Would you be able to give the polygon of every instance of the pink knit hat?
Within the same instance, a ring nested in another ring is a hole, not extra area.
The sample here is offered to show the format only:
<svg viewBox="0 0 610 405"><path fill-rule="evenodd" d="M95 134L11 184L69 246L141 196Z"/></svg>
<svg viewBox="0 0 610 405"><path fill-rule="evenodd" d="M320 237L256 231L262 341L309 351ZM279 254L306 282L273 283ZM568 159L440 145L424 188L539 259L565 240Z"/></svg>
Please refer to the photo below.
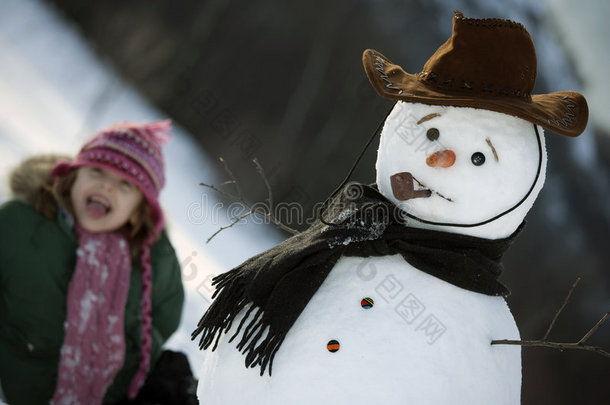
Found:
<svg viewBox="0 0 610 405"><path fill-rule="evenodd" d="M112 171L126 178L139 188L145 197L149 207L152 221L155 227L155 234L148 235L142 246L141 253L142 289L142 303L141 356L139 368L131 383L128 393L128 398L133 399L144 382L150 365L150 353L152 342L152 307L151 298L152 282L150 262L150 249L164 225L164 217L158 201L159 193L165 182L163 157L161 147L171 136L171 120L164 120L150 123L142 123L122 122L111 126L96 133L90 140L86 142L74 160L69 162L60 162L54 166L51 173L53 177L61 177L82 166L91 166Z"/></svg>
<svg viewBox="0 0 610 405"><path fill-rule="evenodd" d="M84 144L74 161L57 163L51 172L54 177L62 177L80 166L91 166L113 171L126 178L138 187L144 195L148 203L151 213L151 218L158 233L163 227L164 223L163 214L158 201L159 193L165 184L164 163L161 147L171 136L171 119L147 123L120 122L100 131Z"/></svg>

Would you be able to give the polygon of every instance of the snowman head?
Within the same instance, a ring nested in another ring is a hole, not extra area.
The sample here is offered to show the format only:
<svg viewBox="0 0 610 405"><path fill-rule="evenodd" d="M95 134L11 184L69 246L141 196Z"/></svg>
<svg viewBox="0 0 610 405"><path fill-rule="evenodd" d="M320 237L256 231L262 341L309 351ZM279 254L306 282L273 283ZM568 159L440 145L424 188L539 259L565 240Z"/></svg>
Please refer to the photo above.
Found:
<svg viewBox="0 0 610 405"><path fill-rule="evenodd" d="M401 209L410 226L437 229L493 239L510 236L522 222L544 183L546 164L546 152L542 128L520 118L487 110L464 107L438 106L405 102L398 102L387 119L383 128L376 166L378 187L381 193Z"/></svg>
<svg viewBox="0 0 610 405"><path fill-rule="evenodd" d="M441 228L448 231L495 239L508 236L519 226L543 185L546 165L546 156L542 127L572 138L584 132L588 118L587 102L581 94L571 91L562 91L545 94L533 94L537 70L537 59L533 41L524 26L513 21L494 18L478 19L468 18L456 10L451 37L436 50L419 73L408 73L377 51L367 49L363 55L363 65L369 81L380 96L398 101L383 127L377 165L377 180L380 191L400 207L413 226Z"/></svg>

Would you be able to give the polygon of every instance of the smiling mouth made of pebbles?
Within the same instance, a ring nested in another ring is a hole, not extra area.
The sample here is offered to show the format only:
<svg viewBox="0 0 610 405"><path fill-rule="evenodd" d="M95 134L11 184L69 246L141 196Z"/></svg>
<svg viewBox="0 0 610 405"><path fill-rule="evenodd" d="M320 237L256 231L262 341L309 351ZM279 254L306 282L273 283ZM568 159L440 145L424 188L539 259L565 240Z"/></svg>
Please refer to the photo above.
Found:
<svg viewBox="0 0 610 405"><path fill-rule="evenodd" d="M406 201L415 198L427 198L434 194L448 201L452 202L452 200L433 190L428 189L423 183L418 180L409 172L401 172L390 176L391 187L394 197L402 201ZM423 189L415 189L415 181L419 187Z"/></svg>

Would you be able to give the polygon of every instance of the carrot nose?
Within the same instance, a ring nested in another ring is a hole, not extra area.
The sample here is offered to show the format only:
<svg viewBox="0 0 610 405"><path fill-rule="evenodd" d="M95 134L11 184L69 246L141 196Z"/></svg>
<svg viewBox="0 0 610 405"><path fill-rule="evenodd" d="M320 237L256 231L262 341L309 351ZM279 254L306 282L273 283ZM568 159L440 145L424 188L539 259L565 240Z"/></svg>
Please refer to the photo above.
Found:
<svg viewBox="0 0 610 405"><path fill-rule="evenodd" d="M446 168L450 167L455 163L456 157L455 153L450 150L444 150L433 153L426 158L426 164L431 167L441 167Z"/></svg>

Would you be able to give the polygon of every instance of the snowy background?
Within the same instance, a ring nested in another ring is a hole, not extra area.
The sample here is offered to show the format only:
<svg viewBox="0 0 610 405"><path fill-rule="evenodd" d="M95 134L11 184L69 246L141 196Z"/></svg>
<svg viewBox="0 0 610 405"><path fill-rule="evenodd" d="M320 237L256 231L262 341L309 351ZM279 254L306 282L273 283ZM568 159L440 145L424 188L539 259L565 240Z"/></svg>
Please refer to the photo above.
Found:
<svg viewBox="0 0 610 405"><path fill-rule="evenodd" d="M365 82L358 58L364 47L378 48L399 63L406 59L413 72L447 36L452 9L462 9L467 16L512 18L525 24L534 39L538 51L540 91L575 90L585 93L592 113L586 134L572 141L548 135L550 163L547 183L530 216L530 224L507 256L506 282L514 289L510 304L523 334L533 338L543 330L577 274L585 274L582 284L588 293L573 297L572 314L566 310L566 319L582 319L582 324L558 323L557 332L566 339L577 338L610 307L608 255L610 212L610 117L608 110L610 55L607 49L609 2L553 0L544 2L512 1L456 1L408 2L408 14L404 2L381 0L354 1L351 13L341 14L343 3L329 1L321 9L310 3L315 23L293 5L272 0L257 0L247 4L217 0L201 3L200 13L191 12L198 24L175 28L158 44L165 49L171 41L198 62L185 86L197 86L191 75L204 77L212 89L197 93L208 99L184 99L189 104L205 110L206 102L215 101L237 114L244 125L257 135L240 138L251 141L279 187L296 184L302 188L286 193L288 200L319 201L342 179L368 133L361 128L374 128L386 108ZM244 154L243 146L213 134L202 133L195 123L202 118L188 114L189 105L170 108L160 89L150 82L174 80L174 70L155 70L149 59L162 59L156 48L137 48L159 32L166 36L166 21L127 37L127 27L137 26L139 21L102 16L87 33L49 2L37 0L0 0L0 203L10 197L5 182L11 167L32 154L55 152L74 154L83 141L99 128L120 120L174 119L175 138L166 148L168 182L161 199L168 216L169 232L181 260L187 296L180 330L168 341L168 347L186 352L196 373L202 356L188 336L209 303L211 277L276 244L286 236L270 225L242 224L222 232L209 244L204 243L220 226L228 224L234 212L226 212L227 202L199 186L200 182L219 184L227 179L216 157ZM610 374L609 364L587 353L572 355L532 350L524 352L524 403L571 403L584 395L578 387L585 387L591 398L610 402L605 385ZM147 2L108 2L95 3L110 16L121 7L141 7L143 20L157 18ZM245 168L237 168L237 174L254 173L243 185L263 200L265 191L247 159L241 158ZM109 35L93 46L91 40L99 26L114 27L126 39L108 47ZM371 172L373 152L361 164L370 172L354 178L363 181ZM347 42L337 22L356 27ZM196 36L208 38L208 44L195 56ZM297 53L284 55L263 47L272 44ZM300 74L287 80L279 79L278 62L284 72ZM323 87L329 88L336 101L315 94ZM400 42L395 33L414 35L417 41ZM167 6L175 19L186 18L184 11ZM86 16L85 7L74 6L72 15ZM280 26L285 34L279 36L264 24ZM607 343L609 334L600 331L597 344ZM334 66L335 60L353 67L351 72ZM544 239L554 251L542 250L537 243ZM314 166L328 170L329 174L313 174ZM275 18L271 10L294 18ZM342 117L359 117L347 123L338 120ZM571 369L569 384L556 376L566 376ZM127 63L116 56L127 52ZM307 43L305 50L296 46L298 41ZM336 148L344 147L342 161ZM350 100L354 87L359 97ZM367 15L362 24L356 16Z"/></svg>

